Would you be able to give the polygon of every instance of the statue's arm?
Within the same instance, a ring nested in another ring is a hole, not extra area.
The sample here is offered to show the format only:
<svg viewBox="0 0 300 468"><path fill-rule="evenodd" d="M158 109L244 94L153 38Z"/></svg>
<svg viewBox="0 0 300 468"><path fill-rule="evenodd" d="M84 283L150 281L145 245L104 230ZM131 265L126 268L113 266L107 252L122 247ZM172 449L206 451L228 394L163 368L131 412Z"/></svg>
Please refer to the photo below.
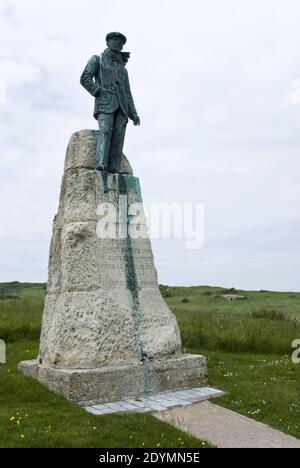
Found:
<svg viewBox="0 0 300 468"><path fill-rule="evenodd" d="M136 109L135 106L131 91L130 84L129 80L128 73L126 73L126 91L128 99L129 109L129 116L131 120L136 121L137 117L138 119L138 114Z"/></svg>
<svg viewBox="0 0 300 468"><path fill-rule="evenodd" d="M89 61L86 66L81 76L80 81L81 85L93 96L95 97L100 94L99 93L101 89L95 82L94 79L96 75L98 69L99 63L99 57L95 54Z"/></svg>

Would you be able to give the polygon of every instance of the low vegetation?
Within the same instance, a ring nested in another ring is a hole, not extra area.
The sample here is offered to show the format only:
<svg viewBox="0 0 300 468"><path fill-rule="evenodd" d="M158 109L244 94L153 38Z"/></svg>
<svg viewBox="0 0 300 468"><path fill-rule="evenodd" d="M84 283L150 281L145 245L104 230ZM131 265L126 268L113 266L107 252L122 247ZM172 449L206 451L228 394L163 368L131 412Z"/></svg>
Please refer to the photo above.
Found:
<svg viewBox="0 0 300 468"><path fill-rule="evenodd" d="M184 346L189 347L214 351L259 353L283 355L291 354L291 342L300 336L300 294L282 293L246 292L247 301L235 301L229 302L222 297L223 293L236 293L240 295L245 295L245 291L227 290L216 288L201 287L183 288L173 288L162 286L161 290L166 301L176 316L180 326Z"/></svg>
<svg viewBox="0 0 300 468"><path fill-rule="evenodd" d="M63 398L51 392L34 380L26 378L18 372L17 365L19 361L37 358L38 350L38 344L45 291L45 285L24 285L18 284L18 291L14 283L5 285L5 290L10 294L13 288L19 299L0 299L0 339L4 339L8 343L7 350L7 365L0 364L0 447L65 447L128 448L132 447L149 448L180 448L184 447L195 448L211 448L210 444L199 440L147 414L113 415L98 417L88 414L85 410L70 403Z"/></svg>
<svg viewBox="0 0 300 468"><path fill-rule="evenodd" d="M239 291L233 289L202 287L180 288L161 286L163 296L178 319L185 352L204 354L208 359L210 385L226 391L226 396L215 403L270 425L300 439L300 365L293 364L291 358L293 341L300 338L300 293L283 293L264 291ZM45 285L34 284L7 283L0 286L0 338L8 343L8 363L0 366L0 446L57 447L209 447L205 442L199 441L148 415L137 415L94 417L47 390L36 382L25 378L17 372L17 363L22 360L34 358L37 354L45 290ZM235 294L248 297L246 301L225 301L223 294Z"/></svg>

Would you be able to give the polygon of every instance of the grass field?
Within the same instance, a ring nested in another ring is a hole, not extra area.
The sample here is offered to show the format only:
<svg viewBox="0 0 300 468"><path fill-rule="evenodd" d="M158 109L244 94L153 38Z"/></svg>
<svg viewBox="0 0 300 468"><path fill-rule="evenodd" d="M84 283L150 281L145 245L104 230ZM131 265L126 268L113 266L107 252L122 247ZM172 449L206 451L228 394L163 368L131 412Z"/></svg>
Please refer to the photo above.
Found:
<svg viewBox="0 0 300 468"><path fill-rule="evenodd" d="M38 341L22 341L10 344L7 350L8 362L6 366L1 366L0 377L0 447L52 447L65 448L74 447L117 448L142 447L146 448L159 447L183 447L210 448L208 444L181 432L169 425L160 421L148 414L134 415L110 415L102 417L97 417L87 413L81 408L52 393L32 379L26 379L17 371L17 364L20 360L36 358L38 350Z"/></svg>
<svg viewBox="0 0 300 468"><path fill-rule="evenodd" d="M226 391L226 396L215 403L270 425L300 439L300 365L293 364L291 358L291 342L300 338L300 321L294 318L300 316L300 293L254 292L237 291L245 300L229 302L222 298L222 294L234 292L211 287L173 288L162 286L161 291L170 307L176 315L180 326L185 351L205 354L208 358L210 385ZM48 391L37 383L20 375L16 367L19 361L36 357L45 289L45 285L23 285L15 283L0 286L0 337L8 342L8 363L0 366L0 446L83 447L191 447L209 447L205 442L199 441L148 415L107 416L98 418L88 414Z"/></svg>
<svg viewBox="0 0 300 468"><path fill-rule="evenodd" d="M210 445L178 430L166 423L160 421L148 414L133 415L110 415L102 417L97 417L87 413L81 408L52 393L32 379L25 378L18 372L17 367L18 361L36 358L38 351L38 343L45 291L44 285L26 285L6 284L0 286L0 296L2 294L0 301L0 339L4 339L8 343L7 350L7 364L0 366L0 447L67 447L126 448L133 447L150 448L154 447L165 448L180 448L184 447L205 448L210 448Z"/></svg>

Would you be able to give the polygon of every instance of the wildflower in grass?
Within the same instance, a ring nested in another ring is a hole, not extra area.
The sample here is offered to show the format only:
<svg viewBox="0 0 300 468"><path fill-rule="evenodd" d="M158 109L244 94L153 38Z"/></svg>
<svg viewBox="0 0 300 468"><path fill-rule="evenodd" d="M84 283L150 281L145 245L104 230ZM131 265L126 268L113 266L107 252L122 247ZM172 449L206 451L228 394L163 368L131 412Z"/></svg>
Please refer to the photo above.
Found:
<svg viewBox="0 0 300 468"><path fill-rule="evenodd" d="M15 420L15 416L12 416L10 419L10 421L14 421Z"/></svg>
<svg viewBox="0 0 300 468"><path fill-rule="evenodd" d="M20 436L23 440L25 437L25 435L24 434L20 434Z"/></svg>
<svg viewBox="0 0 300 468"><path fill-rule="evenodd" d="M248 411L248 414L253 415L260 414L261 410L259 409L253 411L252 412L250 411Z"/></svg>
<svg viewBox="0 0 300 468"><path fill-rule="evenodd" d="M160 443L158 443L157 442L156 447L160 447Z"/></svg>

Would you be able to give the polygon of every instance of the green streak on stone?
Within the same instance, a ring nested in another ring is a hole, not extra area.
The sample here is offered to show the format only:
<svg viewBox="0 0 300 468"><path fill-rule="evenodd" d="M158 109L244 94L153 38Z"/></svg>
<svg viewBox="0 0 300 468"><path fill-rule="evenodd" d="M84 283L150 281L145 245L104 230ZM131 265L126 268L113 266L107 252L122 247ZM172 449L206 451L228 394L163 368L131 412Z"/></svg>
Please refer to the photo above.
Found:
<svg viewBox="0 0 300 468"><path fill-rule="evenodd" d="M152 365L144 350L142 338L144 325L143 320L143 315L141 311L138 294L138 285L136 272L134 262L133 246L131 237L128 234L125 241L124 257L125 261L126 281L127 287L131 293L133 304L133 313L135 332L137 342L139 350L139 359L142 363L144 376L144 393L146 394L150 392L150 377L152 369ZM141 199L141 192L138 178L119 175L119 194L127 196L130 190L134 190L139 196L140 201Z"/></svg>

